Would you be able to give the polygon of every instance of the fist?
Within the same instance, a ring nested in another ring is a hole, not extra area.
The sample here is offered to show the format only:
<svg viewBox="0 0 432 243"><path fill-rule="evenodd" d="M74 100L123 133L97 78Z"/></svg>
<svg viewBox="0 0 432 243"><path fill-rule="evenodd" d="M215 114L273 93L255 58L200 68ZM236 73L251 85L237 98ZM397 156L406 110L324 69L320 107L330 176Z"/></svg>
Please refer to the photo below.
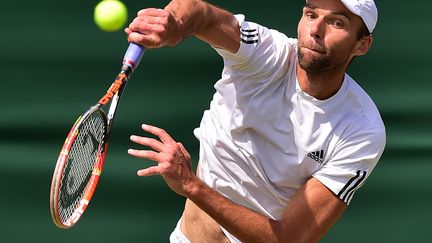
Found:
<svg viewBox="0 0 432 243"><path fill-rule="evenodd" d="M150 8L148 9L144 9L139 11L136 17L125 30L128 37L128 41L136 43L148 48L159 48L165 46L176 46L184 37L182 33L182 22L178 20L168 11L161 9Z"/></svg>

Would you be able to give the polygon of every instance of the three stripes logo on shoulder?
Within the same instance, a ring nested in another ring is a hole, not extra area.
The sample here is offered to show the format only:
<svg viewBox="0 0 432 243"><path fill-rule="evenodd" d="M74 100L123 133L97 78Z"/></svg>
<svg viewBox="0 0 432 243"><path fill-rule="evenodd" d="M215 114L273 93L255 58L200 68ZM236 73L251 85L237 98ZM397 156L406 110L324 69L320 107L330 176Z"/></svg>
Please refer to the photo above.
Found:
<svg viewBox="0 0 432 243"><path fill-rule="evenodd" d="M338 197L346 203L350 202L356 190L361 187L365 180L366 179L367 171L357 170L356 175L351 178L345 185L337 195Z"/></svg>
<svg viewBox="0 0 432 243"><path fill-rule="evenodd" d="M245 29L241 28L241 41L246 44L253 44L258 43L259 39L258 29Z"/></svg>
<svg viewBox="0 0 432 243"><path fill-rule="evenodd" d="M316 161L316 162L321 163L323 162L324 154L324 150L319 150L321 151L311 152L306 155L311 158Z"/></svg>

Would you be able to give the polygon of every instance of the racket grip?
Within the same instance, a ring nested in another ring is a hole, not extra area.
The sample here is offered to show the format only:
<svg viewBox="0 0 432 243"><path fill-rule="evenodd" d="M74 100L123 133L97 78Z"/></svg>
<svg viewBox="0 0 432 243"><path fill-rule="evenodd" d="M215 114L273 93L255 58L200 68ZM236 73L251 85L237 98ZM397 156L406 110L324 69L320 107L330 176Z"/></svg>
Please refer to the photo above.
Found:
<svg viewBox="0 0 432 243"><path fill-rule="evenodd" d="M132 43L130 43L128 48L124 56L123 61L123 69L127 69L129 67L132 72L133 72L138 65L141 60L143 55L145 51L145 48L142 46L138 44Z"/></svg>

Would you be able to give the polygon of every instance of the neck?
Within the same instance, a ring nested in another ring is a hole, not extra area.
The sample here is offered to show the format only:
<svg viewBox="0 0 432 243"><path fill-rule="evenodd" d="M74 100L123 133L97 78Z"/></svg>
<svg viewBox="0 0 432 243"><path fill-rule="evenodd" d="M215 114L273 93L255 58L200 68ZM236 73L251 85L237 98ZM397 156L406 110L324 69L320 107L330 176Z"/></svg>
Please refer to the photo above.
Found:
<svg viewBox="0 0 432 243"><path fill-rule="evenodd" d="M297 64L297 77L301 90L306 93L320 100L324 100L329 98L336 94L339 90L342 85L344 79L345 73L345 69L341 70L330 70L322 73L314 74L309 73L303 69Z"/></svg>

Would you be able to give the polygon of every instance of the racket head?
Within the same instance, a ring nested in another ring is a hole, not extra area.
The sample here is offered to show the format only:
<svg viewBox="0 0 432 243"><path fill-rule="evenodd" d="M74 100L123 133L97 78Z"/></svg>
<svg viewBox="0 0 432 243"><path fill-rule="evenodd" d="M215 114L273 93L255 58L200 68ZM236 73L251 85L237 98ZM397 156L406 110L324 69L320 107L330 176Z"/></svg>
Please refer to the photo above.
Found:
<svg viewBox="0 0 432 243"><path fill-rule="evenodd" d="M50 209L52 218L55 224L61 228L70 228L77 222L86 209L89 202L93 195L99 179L105 158L107 146L107 126L107 114L101 109L99 104L92 107L77 120L71 129L60 152L53 175L50 193Z"/></svg>

